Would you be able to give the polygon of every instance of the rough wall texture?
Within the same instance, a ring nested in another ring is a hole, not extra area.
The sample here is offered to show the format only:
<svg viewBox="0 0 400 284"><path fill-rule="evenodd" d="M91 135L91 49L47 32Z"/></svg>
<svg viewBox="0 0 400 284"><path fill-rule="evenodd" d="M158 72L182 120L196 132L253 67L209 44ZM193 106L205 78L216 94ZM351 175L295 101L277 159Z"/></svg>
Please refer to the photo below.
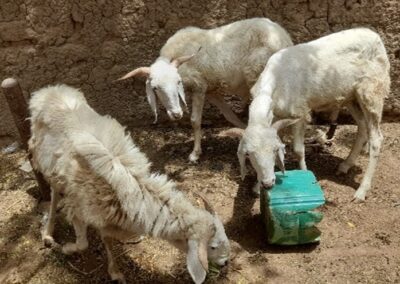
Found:
<svg viewBox="0 0 400 284"><path fill-rule="evenodd" d="M157 0L84 0L0 0L0 79L11 76L19 79L27 94L47 84L62 82L81 88L85 93L90 103L101 113L109 113L124 123L134 127L152 122L151 113L145 100L143 80L138 79L120 83L112 83L113 79L136 66L150 64L157 56L160 48L169 36L180 28L190 25L209 28L237 20L258 16L266 16L279 23L287 29L297 43L313 39L331 32L358 26L368 26L376 30L382 35L388 50L392 66L392 96L386 101L385 113L400 114L400 63L399 54L400 28L400 1L396 0L242 0L187 0L179 1ZM0 136L12 138L16 133L3 97L0 95Z"/></svg>

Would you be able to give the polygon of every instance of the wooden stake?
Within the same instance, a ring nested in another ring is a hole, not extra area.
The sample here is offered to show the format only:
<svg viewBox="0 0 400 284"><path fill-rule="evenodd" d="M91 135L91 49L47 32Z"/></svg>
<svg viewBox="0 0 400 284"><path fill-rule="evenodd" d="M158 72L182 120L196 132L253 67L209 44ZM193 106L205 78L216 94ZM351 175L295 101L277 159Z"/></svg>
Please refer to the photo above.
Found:
<svg viewBox="0 0 400 284"><path fill-rule="evenodd" d="M30 124L28 119L28 107L22 91L19 84L17 80L13 78L7 78L1 83L1 87L5 96L7 102L10 109L16 126L18 130L23 148L28 152L28 158L32 165L31 157L31 153L29 153L28 145L28 141L30 137ZM43 177L41 173L33 169L41 194L41 199L44 201L50 201L50 187Z"/></svg>

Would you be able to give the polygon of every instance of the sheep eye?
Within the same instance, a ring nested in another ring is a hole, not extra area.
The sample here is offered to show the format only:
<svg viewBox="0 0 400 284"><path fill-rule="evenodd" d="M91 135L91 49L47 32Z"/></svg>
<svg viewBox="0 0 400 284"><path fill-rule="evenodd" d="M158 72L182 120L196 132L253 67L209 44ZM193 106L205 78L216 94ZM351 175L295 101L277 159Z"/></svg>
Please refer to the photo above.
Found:
<svg viewBox="0 0 400 284"><path fill-rule="evenodd" d="M211 249L214 250L218 247L215 246L211 246Z"/></svg>

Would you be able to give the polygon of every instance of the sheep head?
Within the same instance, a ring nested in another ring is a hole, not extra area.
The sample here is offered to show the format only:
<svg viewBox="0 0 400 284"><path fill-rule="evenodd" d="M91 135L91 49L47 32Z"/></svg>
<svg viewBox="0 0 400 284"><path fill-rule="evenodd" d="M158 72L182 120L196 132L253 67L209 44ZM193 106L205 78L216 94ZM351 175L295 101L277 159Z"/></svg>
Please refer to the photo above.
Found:
<svg viewBox="0 0 400 284"><path fill-rule="evenodd" d="M211 238L208 243L208 258L211 262L220 266L224 266L228 264L230 253L230 244L225 232L223 224L218 215L213 215L214 219L215 233Z"/></svg>
<svg viewBox="0 0 400 284"><path fill-rule="evenodd" d="M228 264L230 253L230 248L229 241L227 237L222 223L218 217L214 215L213 221L205 231L199 230L195 230L199 233L200 238L189 238L187 242L187 268L192 278L195 283L202 283L205 279L208 269L208 262L221 266L224 266Z"/></svg>
<svg viewBox="0 0 400 284"><path fill-rule="evenodd" d="M221 266L227 265L230 254L230 245L222 223L209 202L202 193L197 193L197 195L203 199L207 211L212 215L212 219L204 218L204 221L208 220L208 222L203 223L203 222L195 224L192 233L196 233L188 238L185 243L181 243L173 242L179 248L187 251L187 268L192 278L195 283L202 283L205 279L208 269L208 262Z"/></svg>
<svg viewBox="0 0 400 284"><path fill-rule="evenodd" d="M284 163L285 147L278 135L279 130L292 124L296 123L299 119L284 119L276 122L270 126L260 125L248 126L245 130L241 129L231 129L223 132L219 136L224 136L237 137L241 139L239 144L237 153L240 165L241 176L243 180L246 175L246 166L245 162L248 157L253 167L257 173L258 184L265 188L271 188L275 183L275 166L276 164L283 173L285 170ZM256 187L253 191L258 191L260 187Z"/></svg>
<svg viewBox="0 0 400 284"><path fill-rule="evenodd" d="M214 222L215 231L213 235L210 239L208 243L208 258L211 262L220 266L225 266L228 261L230 253L230 246L229 241L226 235L223 224L210 202L206 197L205 194L199 192L195 192L203 201L206 209L213 217L213 224Z"/></svg>
<svg viewBox="0 0 400 284"><path fill-rule="evenodd" d="M193 57L198 51L194 54L180 57L170 60L163 57L158 58L150 67L140 67L128 73L119 79L117 80L124 80L136 76L142 76L147 78L146 83L146 95L155 117L154 123L156 123L158 115L157 98L161 101L167 112L168 116L171 120L180 120L183 116L182 107L187 111L187 105L185 99L185 95L181 77L178 72L179 66Z"/></svg>

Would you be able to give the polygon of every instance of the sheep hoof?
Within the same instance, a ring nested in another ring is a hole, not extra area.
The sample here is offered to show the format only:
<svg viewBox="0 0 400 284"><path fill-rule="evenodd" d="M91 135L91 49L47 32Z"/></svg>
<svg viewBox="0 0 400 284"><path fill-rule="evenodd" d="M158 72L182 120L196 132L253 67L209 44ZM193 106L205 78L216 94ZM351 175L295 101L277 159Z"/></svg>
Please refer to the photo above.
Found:
<svg viewBox="0 0 400 284"><path fill-rule="evenodd" d="M143 241L145 238L144 236L140 236L138 237L137 237L133 239L132 239L128 242L125 243L129 244L137 244Z"/></svg>
<svg viewBox="0 0 400 284"><path fill-rule="evenodd" d="M342 172L343 171L337 170L335 174L336 176L340 176L346 174Z"/></svg>
<svg viewBox="0 0 400 284"><path fill-rule="evenodd" d="M115 283L122 284L126 284L126 282L125 278L122 273L113 273L111 276L112 282Z"/></svg>
<svg viewBox="0 0 400 284"><path fill-rule="evenodd" d="M46 235L42 237L42 240L45 247L50 248L55 246L56 244L56 243L53 238L53 237L49 235Z"/></svg>
<svg viewBox="0 0 400 284"><path fill-rule="evenodd" d="M365 154L369 154L369 143L367 143L363 146L362 151L362 153Z"/></svg>
<svg viewBox="0 0 400 284"><path fill-rule="evenodd" d="M336 175L338 175L347 174L349 170L352 167L345 162L342 162L339 166L337 170Z"/></svg>
<svg viewBox="0 0 400 284"><path fill-rule="evenodd" d="M260 195L260 185L258 184L256 184L252 189L253 194L257 197L261 196Z"/></svg>
<svg viewBox="0 0 400 284"><path fill-rule="evenodd" d="M366 192L358 189L354 195L354 196L352 201L358 203L360 203L365 202Z"/></svg>
<svg viewBox="0 0 400 284"><path fill-rule="evenodd" d="M62 253L68 255L72 254L78 251L79 251L79 250L76 244L74 243L66 243L66 244L62 246Z"/></svg>
<svg viewBox="0 0 400 284"><path fill-rule="evenodd" d="M197 163L200 155L197 153L193 151L189 156L189 162L192 163Z"/></svg>

